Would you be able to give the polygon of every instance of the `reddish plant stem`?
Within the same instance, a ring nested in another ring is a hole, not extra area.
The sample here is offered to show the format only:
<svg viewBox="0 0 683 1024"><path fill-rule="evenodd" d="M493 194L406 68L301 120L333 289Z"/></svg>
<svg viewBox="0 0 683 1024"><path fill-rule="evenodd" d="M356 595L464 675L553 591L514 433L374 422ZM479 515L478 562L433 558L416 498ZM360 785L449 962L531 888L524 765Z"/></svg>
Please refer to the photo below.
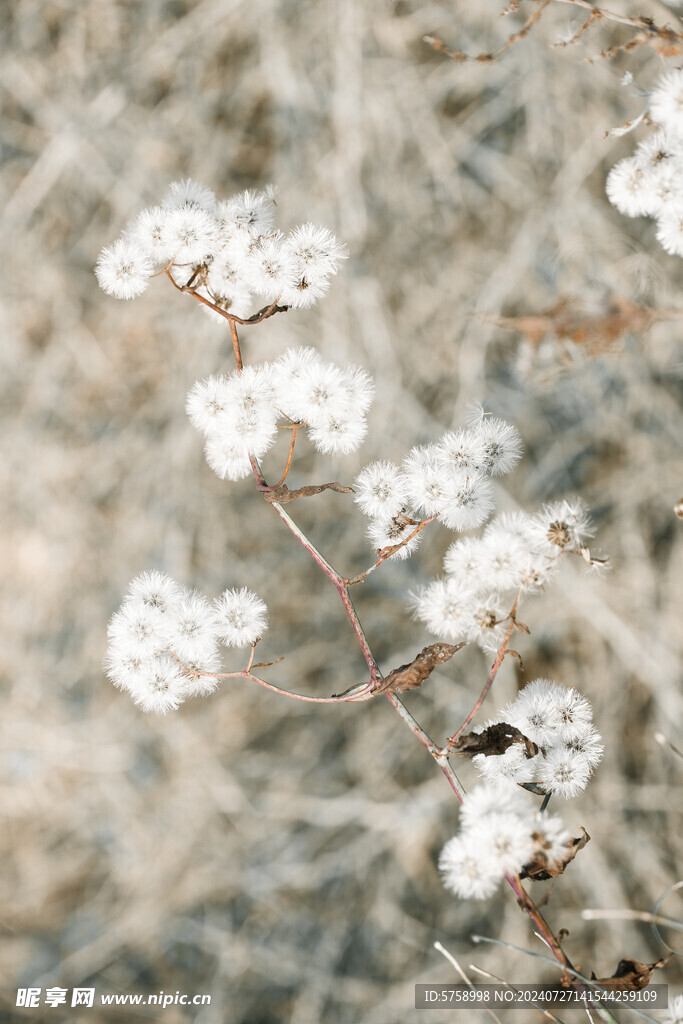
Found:
<svg viewBox="0 0 683 1024"><path fill-rule="evenodd" d="M448 737L444 749L445 753L456 744L458 740L476 716L482 705L493 683L505 655L515 624L514 613L513 613L505 636L489 675L479 697L468 715L455 733Z"/></svg>
<svg viewBox="0 0 683 1024"><path fill-rule="evenodd" d="M363 628L348 591L348 582L332 567L278 502L269 502L280 518L333 584L339 595L370 672L369 688L358 691L352 699L368 699L372 694L375 682L381 675ZM461 804L466 793L448 759L448 744L442 749L433 741L395 693L387 692L385 696L404 722L437 763ZM506 875L506 880L516 894L519 904L534 923L562 967L572 966L543 916L517 877ZM511 611L509 628L484 690L475 708L462 728L474 717L491 685L504 656L506 648L515 625L517 598ZM323 703L335 703L350 697L308 698L285 691L254 676L248 670L230 675L247 677L269 689L305 700ZM268 486L256 458L249 456L253 472L259 490L266 490ZM240 367L242 363L236 327L233 334L233 342Z"/></svg>
<svg viewBox="0 0 683 1024"><path fill-rule="evenodd" d="M438 514L432 516L417 524L415 529L404 540L397 544L384 549L377 561L365 571L354 578L345 580L346 585L350 586L360 582L381 565L385 561L407 544L426 526L437 518Z"/></svg>

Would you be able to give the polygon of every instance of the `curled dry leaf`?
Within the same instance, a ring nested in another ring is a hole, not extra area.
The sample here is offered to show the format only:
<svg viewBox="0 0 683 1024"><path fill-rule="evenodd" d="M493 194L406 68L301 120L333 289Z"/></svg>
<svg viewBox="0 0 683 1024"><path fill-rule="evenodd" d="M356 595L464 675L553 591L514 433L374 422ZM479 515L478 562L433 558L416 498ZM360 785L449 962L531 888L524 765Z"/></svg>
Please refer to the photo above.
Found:
<svg viewBox="0 0 683 1024"><path fill-rule="evenodd" d="M497 723L488 727L481 732L470 732L460 737L451 748L453 752L461 756L472 757L477 754L482 754L486 756L503 754L513 744L517 743L524 746L528 758L535 756L539 750L538 746L515 727L504 723Z"/></svg>
<svg viewBox="0 0 683 1024"><path fill-rule="evenodd" d="M375 693L392 692L396 693L403 692L419 687L424 680L429 676L435 667L448 661L459 650L466 646L466 641L455 645L439 642L424 648L412 662L393 670L383 679L378 681L374 689Z"/></svg>
<svg viewBox="0 0 683 1024"><path fill-rule="evenodd" d="M592 979L598 985L605 989L612 991L639 991L647 985L655 969L664 967L670 958L666 957L649 964L645 964L630 958L620 959L615 972L610 978L596 978L595 974L590 975Z"/></svg>
<svg viewBox="0 0 683 1024"><path fill-rule="evenodd" d="M568 864L573 860L579 851L586 845L590 838L586 830L580 827L582 835L577 838L573 838L567 847L567 851L561 861L548 864L546 856L542 851L538 851L532 861L525 866L520 873L520 879L528 878L534 880L547 880L558 876L563 873Z"/></svg>
<svg viewBox="0 0 683 1024"><path fill-rule="evenodd" d="M342 485L336 481L319 485L308 485L291 491L286 484L281 484L276 487L271 488L262 492L265 498L269 502L275 502L282 504L290 502L302 497L306 497L316 495L326 490L330 490L341 493L353 493L354 489L351 487Z"/></svg>

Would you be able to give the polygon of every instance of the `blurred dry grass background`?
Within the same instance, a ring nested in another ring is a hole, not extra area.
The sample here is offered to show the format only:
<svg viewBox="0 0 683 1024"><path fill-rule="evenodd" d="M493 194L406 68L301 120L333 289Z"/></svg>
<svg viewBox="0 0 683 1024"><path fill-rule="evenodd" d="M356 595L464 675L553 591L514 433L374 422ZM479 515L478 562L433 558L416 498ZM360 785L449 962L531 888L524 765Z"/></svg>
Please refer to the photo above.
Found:
<svg viewBox="0 0 683 1024"><path fill-rule="evenodd" d="M325 301L311 313L288 313L244 333L246 358L272 357L288 344L316 344L328 358L361 362L379 383L369 442L333 467L301 443L294 480L351 479L364 461L392 457L464 420L472 400L515 421L527 443L523 464L498 490L502 510L581 492L594 508L600 547L614 567L601 581L568 567L550 592L525 608L532 635L520 642L526 673L506 663L492 703L503 703L522 681L544 674L580 688L592 700L608 752L587 794L560 809L569 827L584 824L594 839L553 889L547 915L570 932L567 951L585 969L609 975L623 954L650 961L661 953L646 924L581 920L581 907L647 909L680 876L681 761L653 740L658 729L680 745L682 700L678 689L683 530L671 511L682 490L681 321L659 324L598 356L519 375L516 338L475 315L537 313L569 295L599 306L612 293L655 308L681 307L682 263L658 248L652 222L622 218L603 197L606 169L633 144L602 135L638 112L641 103L618 83L627 68L648 88L664 64L646 48L610 63L582 59L627 35L608 24L564 50L550 45L581 21L565 4L551 5L533 32L494 66L456 65L420 41L428 31L471 53L492 48L521 23L521 15L499 21L500 1L338 0L11 0L0 7L2 124L2 455L0 461L0 556L3 572L0 978L2 1020L77 1020L76 1011L13 1009L17 985L96 985L99 992L209 992L213 1005L198 1011L82 1011L82 1020L157 1019L215 1024L375 1024L422 1019L412 1008L414 982L452 980L433 942L515 981L555 978L553 970L499 947L472 948L472 931L538 946L508 893L486 903L456 902L442 891L434 861L458 820L448 787L385 702L313 710L236 682L164 719L146 717L105 681L101 668L107 621L132 575L155 566L214 595L226 586L250 584L267 599L272 624L261 654L287 657L270 678L292 688L328 695L362 678L362 664L333 593L247 482L224 485L210 472L184 413L184 394L196 378L231 365L227 333L159 281L136 303L118 303L99 292L91 270L98 250L176 177L192 175L222 194L275 181L283 226L310 219L329 226L350 244L351 258ZM373 574L356 595L359 611L385 671L415 655L426 639L404 610L404 592L437 571L450 535L435 530L416 558ZM410 698L417 717L438 737L459 723L486 675L486 659L468 650ZM334 564L352 575L370 561L360 518L342 495L327 494L293 509ZM679 21L664 5L612 0L620 11ZM279 449L265 465L275 475L285 454Z"/></svg>

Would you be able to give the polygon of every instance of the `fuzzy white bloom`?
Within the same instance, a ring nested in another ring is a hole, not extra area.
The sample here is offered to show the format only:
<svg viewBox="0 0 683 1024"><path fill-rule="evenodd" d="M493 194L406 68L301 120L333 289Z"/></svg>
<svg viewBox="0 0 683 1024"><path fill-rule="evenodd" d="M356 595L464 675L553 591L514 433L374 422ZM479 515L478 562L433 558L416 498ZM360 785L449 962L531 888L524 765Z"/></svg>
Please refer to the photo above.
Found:
<svg viewBox="0 0 683 1024"><path fill-rule="evenodd" d="M683 70L677 69L669 71L662 76L651 94L650 101L650 117L668 132L678 136L683 136Z"/></svg>
<svg viewBox="0 0 683 1024"><path fill-rule="evenodd" d="M536 525L544 533L546 553L557 556L561 550L578 550L594 532L588 511L580 498L572 500L563 500L545 505L535 518Z"/></svg>
<svg viewBox="0 0 683 1024"><path fill-rule="evenodd" d="M211 190L191 178L172 182L162 201L164 207L171 209L181 208L187 206L197 206L212 214L216 205L216 196Z"/></svg>
<svg viewBox="0 0 683 1024"><path fill-rule="evenodd" d="M665 161L647 172L650 197L649 212L656 217L662 216L666 213L683 214L683 163L679 160Z"/></svg>
<svg viewBox="0 0 683 1024"><path fill-rule="evenodd" d="M513 425L501 419L494 417L482 416L472 427L483 450L483 457L478 467L481 473L494 476L503 475L509 472L517 463L521 457L522 451L522 442L518 431Z"/></svg>
<svg viewBox="0 0 683 1024"><path fill-rule="evenodd" d="M338 272L341 262L348 258L348 251L346 246L339 242L329 230L307 223L292 230L287 239L287 244L295 264L297 281L305 280L312 285L326 285L327 279Z"/></svg>
<svg viewBox="0 0 683 1024"><path fill-rule="evenodd" d="M219 415L230 405L233 395L230 379L225 376L212 376L202 381L197 381L188 393L186 401L186 412L194 427L200 432L206 435L216 432Z"/></svg>
<svg viewBox="0 0 683 1024"><path fill-rule="evenodd" d="M270 379L275 392L275 403L282 413L293 420L297 420L299 411L296 407L302 374L315 364L323 364L322 358L316 350L310 347L288 348L271 366Z"/></svg>
<svg viewBox="0 0 683 1024"><path fill-rule="evenodd" d="M618 162L609 172L606 183L606 193L610 202L623 214L630 217L649 215L652 207L651 180L646 169L639 163L635 157L628 157Z"/></svg>
<svg viewBox="0 0 683 1024"><path fill-rule="evenodd" d="M440 458L440 454L436 443L413 447L404 458L401 468L406 484L408 498L412 506L427 516L438 514L446 500L447 484L452 478L452 473Z"/></svg>
<svg viewBox="0 0 683 1024"><path fill-rule="evenodd" d="M169 208L162 206L154 206L142 210L128 230L128 234L132 241L141 248L154 264L165 263L172 257L168 235L168 224L170 213Z"/></svg>
<svg viewBox="0 0 683 1024"><path fill-rule="evenodd" d="M339 414L330 413L325 415L314 424L309 430L309 436L311 441L317 449L326 454L348 454L356 450L364 441L367 431L367 424L364 418L343 413Z"/></svg>
<svg viewBox="0 0 683 1024"><path fill-rule="evenodd" d="M320 422L326 416L347 412L347 401L348 389L341 371L335 364L319 361L305 361L290 387L289 407L295 414L295 418L313 424Z"/></svg>
<svg viewBox="0 0 683 1024"><path fill-rule="evenodd" d="M187 694L187 683L185 675L176 661L168 654L159 654L145 661L135 679L128 688L133 700L146 712L164 714L171 710L176 710Z"/></svg>
<svg viewBox="0 0 683 1024"><path fill-rule="evenodd" d="M238 268L236 263L225 250L221 250L215 254L209 266L207 278L209 288L212 294L218 297L226 297L239 296L242 302L248 302L251 293L246 282L244 272Z"/></svg>
<svg viewBox="0 0 683 1024"><path fill-rule="evenodd" d="M484 440L478 430L469 428L448 431L437 444L438 457L447 467L474 472L478 470L485 460Z"/></svg>
<svg viewBox="0 0 683 1024"><path fill-rule="evenodd" d="M571 841L571 837L560 818L547 812L540 812L536 814L531 835L536 852L543 854L549 867L554 867L560 864L566 855L568 846Z"/></svg>
<svg viewBox="0 0 683 1024"><path fill-rule="evenodd" d="M482 542L478 539L468 537L458 540L447 549L444 559L444 571L446 575L466 580L468 584L473 590L478 592L484 588L482 583L483 573L483 565L482 561L483 549Z"/></svg>
<svg viewBox="0 0 683 1024"><path fill-rule="evenodd" d="M670 999L668 1008L661 1018L662 1024L683 1024L683 995L678 995Z"/></svg>
<svg viewBox="0 0 683 1024"><path fill-rule="evenodd" d="M446 642L455 643L467 637L474 625L474 612L476 605L472 592L464 581L451 577L441 580L437 580L421 588L413 598L414 611L417 618L424 623L430 632Z"/></svg>
<svg viewBox="0 0 683 1024"><path fill-rule="evenodd" d="M637 146L634 156L636 163L644 169L655 169L664 163L680 159L682 152L682 140L674 135L668 134L661 129L652 133Z"/></svg>
<svg viewBox="0 0 683 1024"><path fill-rule="evenodd" d="M494 506L492 485L489 480L475 473L467 475L462 469L458 475L454 474L448 481L446 498L440 514L440 520L448 529L460 531L474 528L482 524L489 516Z"/></svg>
<svg viewBox="0 0 683 1024"><path fill-rule="evenodd" d="M95 273L101 288L108 294L121 299L132 299L143 293L148 286L150 278L154 271L154 266L149 256L137 242L130 238L120 238L100 252L95 269Z"/></svg>
<svg viewBox="0 0 683 1024"><path fill-rule="evenodd" d="M442 509L447 499L447 486L450 478L439 457L437 445L414 446L403 460L402 469L409 500L412 506L427 516L438 514Z"/></svg>
<svg viewBox="0 0 683 1024"><path fill-rule="evenodd" d="M657 238L660 243L666 252L676 255L683 256L683 212L670 210L665 212L658 218L657 233Z"/></svg>
<svg viewBox="0 0 683 1024"><path fill-rule="evenodd" d="M573 695L578 698L577 709L581 701L590 710L590 706L575 689L567 692L565 687L546 679L541 678L530 683L521 690L516 699L500 713L501 720L518 728L523 734L543 748L548 748L562 742L563 710L571 709ZM579 713L584 714L582 707Z"/></svg>
<svg viewBox="0 0 683 1024"><path fill-rule="evenodd" d="M512 743L502 755L492 755L476 754L471 761L486 783L492 784L511 783L516 784L534 782L538 773L540 754L529 759L522 744Z"/></svg>
<svg viewBox="0 0 683 1024"><path fill-rule="evenodd" d="M161 613L167 613L171 611L183 595L183 591L179 584L166 574L156 570L143 572L133 579L129 586L129 596L133 602L140 600L147 606L158 609Z"/></svg>
<svg viewBox="0 0 683 1024"><path fill-rule="evenodd" d="M214 602L215 614L215 621L220 639L229 647L243 647L252 645L261 637L267 628L267 606L254 592L245 587L240 589L228 589Z"/></svg>
<svg viewBox="0 0 683 1024"><path fill-rule="evenodd" d="M468 640L477 642L484 651L491 653L498 651L505 636L507 612L497 592L475 597L472 606L472 622L466 635Z"/></svg>
<svg viewBox="0 0 683 1024"><path fill-rule="evenodd" d="M280 231L269 235L265 235L259 238L257 243L251 246L244 262L244 278L247 285L252 292L273 301L295 286L297 279L295 261L289 249L284 243L284 237Z"/></svg>
<svg viewBox="0 0 683 1024"><path fill-rule="evenodd" d="M186 406L188 414L195 427L216 443L211 448L213 462L209 460L213 468L222 475L214 463L221 464L221 451L244 458L250 454L259 458L274 444L277 433L275 395L267 367L254 366L232 374L228 377L212 378L196 383L188 395Z"/></svg>
<svg viewBox="0 0 683 1024"><path fill-rule="evenodd" d="M580 753L585 759L591 770L595 769L603 758L604 746L601 741L601 737L596 728L590 724L586 724L580 727L576 726L571 737L563 741L563 746L571 752Z"/></svg>
<svg viewBox="0 0 683 1024"><path fill-rule="evenodd" d="M250 460L243 447L232 438L226 438L220 434L213 433L208 436L204 451L208 464L221 479L237 481L248 477L252 471Z"/></svg>
<svg viewBox="0 0 683 1024"><path fill-rule="evenodd" d="M166 628L168 648L184 663L188 661L201 663L206 659L211 659L215 654L217 643L217 630L211 605L203 595L195 591L186 593L169 611Z"/></svg>
<svg viewBox="0 0 683 1024"><path fill-rule="evenodd" d="M481 847L477 839L465 834L453 838L446 843L439 856L439 868L444 886L455 895L464 898L486 899L491 896L496 889L503 876L496 859L490 850Z"/></svg>
<svg viewBox="0 0 683 1024"><path fill-rule="evenodd" d="M530 816L533 809L533 805L529 796L525 792L518 788L511 790L507 787L494 784L487 785L477 785L466 794L461 807L461 817L463 829L468 829L475 826L479 819L494 812L513 811L520 815Z"/></svg>
<svg viewBox="0 0 683 1024"><path fill-rule="evenodd" d="M262 235L270 233L274 226L274 211L275 191L272 186L268 186L264 191L246 190L228 200L220 213L232 228L253 238L258 238Z"/></svg>
<svg viewBox="0 0 683 1024"><path fill-rule="evenodd" d="M399 467L391 462L380 460L369 464L363 469L354 482L355 494L354 501L358 504L365 515L376 518L383 517L390 519L408 505L405 481Z"/></svg>
<svg viewBox="0 0 683 1024"><path fill-rule="evenodd" d="M416 528L415 523L409 523L397 516L393 518L378 517L371 520L368 527L367 533L373 548L377 551L400 544L410 537L411 539L389 557L398 560L405 560L415 551L422 539L423 533L419 532L415 536L411 537Z"/></svg>
<svg viewBox="0 0 683 1024"><path fill-rule="evenodd" d="M573 798L587 786L591 773L591 769L586 757L581 752L558 748L554 748L546 752L546 757L539 763L538 782L546 787L547 791L567 799Z"/></svg>
<svg viewBox="0 0 683 1024"><path fill-rule="evenodd" d="M535 850L535 844L531 834L528 817L509 810L491 811L472 823L466 833L468 841L472 841L480 849L485 849L491 856L501 875L508 873L518 873L524 865L531 861Z"/></svg>
<svg viewBox="0 0 683 1024"><path fill-rule="evenodd" d="M373 379L363 368L355 365L349 365L343 368L342 373L346 396L346 411L352 415L365 415L370 407L374 398L375 387Z"/></svg>
<svg viewBox="0 0 683 1024"><path fill-rule="evenodd" d="M170 210L166 224L166 235L168 246L168 251L176 264L191 264L200 263L212 254L217 244L216 222L210 214L200 206L192 205L184 205Z"/></svg>
<svg viewBox="0 0 683 1024"><path fill-rule="evenodd" d="M152 606L141 597L127 598L111 619L108 630L108 638L122 656L145 658L157 653L165 648L165 635L166 617L160 608Z"/></svg>

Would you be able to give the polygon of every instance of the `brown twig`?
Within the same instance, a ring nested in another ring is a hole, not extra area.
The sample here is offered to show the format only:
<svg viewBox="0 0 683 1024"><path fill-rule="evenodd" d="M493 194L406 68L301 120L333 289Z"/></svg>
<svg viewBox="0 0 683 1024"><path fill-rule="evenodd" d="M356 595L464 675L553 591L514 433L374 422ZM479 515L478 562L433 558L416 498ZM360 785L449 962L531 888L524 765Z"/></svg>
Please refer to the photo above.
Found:
<svg viewBox="0 0 683 1024"><path fill-rule="evenodd" d="M455 733L448 737L444 749L445 753L454 746L476 716L484 701L491 687L505 655L512 633L519 625L516 620L516 612L521 594L521 590L515 599L509 616L510 622L504 638L486 682L476 702L467 717Z"/></svg>
<svg viewBox="0 0 683 1024"><path fill-rule="evenodd" d="M307 485L291 491L281 480L279 484L264 488L259 488L267 502L277 502L281 504L289 503L302 497L314 496L326 490L331 490L340 493L353 493L353 488L335 481L318 485Z"/></svg>
<svg viewBox="0 0 683 1024"><path fill-rule="evenodd" d="M377 561L365 571L354 578L345 580L346 585L350 586L362 581L371 573L375 571L381 564L410 542L422 529L437 518L439 514L436 514L416 524L416 528L405 538L400 543L381 549Z"/></svg>
<svg viewBox="0 0 683 1024"><path fill-rule="evenodd" d="M588 0L532 0L537 6L520 30L512 34L497 50L470 55L460 50L452 50L439 36L425 35L422 39L434 49L458 63L467 62L490 63L495 61L514 45L526 36L551 2L558 2L572 5L590 11L589 15L582 25L566 43L553 44L561 46L574 44L592 24L601 21L610 21L637 29L638 33L625 43L617 45L601 52L600 56L609 58L621 51L629 52L640 45L650 45L663 56L675 56L683 50L683 34L665 26L659 26L649 17L639 16L634 18L621 15L610 10L599 7ZM502 13L507 14L518 10L520 3L514 3Z"/></svg>

